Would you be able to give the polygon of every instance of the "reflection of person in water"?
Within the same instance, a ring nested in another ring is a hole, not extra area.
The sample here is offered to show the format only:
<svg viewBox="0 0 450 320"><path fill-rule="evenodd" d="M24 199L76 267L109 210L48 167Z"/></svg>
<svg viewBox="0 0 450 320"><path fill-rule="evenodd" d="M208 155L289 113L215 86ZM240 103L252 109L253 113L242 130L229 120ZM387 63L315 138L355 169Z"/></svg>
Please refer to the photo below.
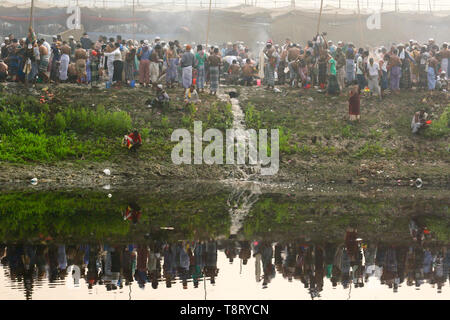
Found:
<svg viewBox="0 0 450 320"><path fill-rule="evenodd" d="M100 260L100 250L99 246L93 245L88 245L87 248L88 257L87 260L87 271L86 280L88 284L88 289L92 289L94 285L96 285L99 280L100 276L99 274Z"/></svg>
<svg viewBox="0 0 450 320"><path fill-rule="evenodd" d="M190 268L191 269L191 273L194 285L194 288L198 288L199 283L199 279L203 276L203 272L202 271L204 267L203 257L204 255L205 249L205 245L203 242L197 241L196 243L195 241L193 248L190 248L192 253L191 261L192 261Z"/></svg>
<svg viewBox="0 0 450 320"><path fill-rule="evenodd" d="M165 244L163 247L163 251L162 251L164 259L163 269L164 273L164 276L166 280L166 287L169 288L171 287L171 280L176 277L177 261L176 263L177 253L176 246L172 244Z"/></svg>
<svg viewBox="0 0 450 320"><path fill-rule="evenodd" d="M159 281L160 275L160 255L159 250L157 250L155 245L151 245L149 252L147 268L148 270L148 277L152 285L152 289L157 289Z"/></svg>
<svg viewBox="0 0 450 320"><path fill-rule="evenodd" d="M325 245L324 250L324 254L325 256L324 261L325 265L326 277L331 280L332 274L332 273L334 258L336 250L336 245L327 242Z"/></svg>
<svg viewBox="0 0 450 320"><path fill-rule="evenodd" d="M370 243L365 246L365 247L363 251L365 262L365 267L364 274L365 282L368 282L370 277L374 276L377 268L375 262L375 258L377 254L377 246L374 244Z"/></svg>
<svg viewBox="0 0 450 320"><path fill-rule="evenodd" d="M239 241L239 246L240 248L239 253L239 257L242 261L243 266L244 265L247 265L248 260L251 258L251 246L250 241Z"/></svg>
<svg viewBox="0 0 450 320"><path fill-rule="evenodd" d="M387 247L384 261L383 266L383 273L381 279L382 282L388 285L389 288L394 290L394 292L397 292L398 284L397 280L398 276L398 267L396 251L392 246Z"/></svg>
<svg viewBox="0 0 450 320"><path fill-rule="evenodd" d="M177 249L179 253L179 273L181 281L182 281L183 289L187 289L187 280L189 275L190 259L188 252L188 243L187 245L184 241L181 243L179 243Z"/></svg>
<svg viewBox="0 0 450 320"><path fill-rule="evenodd" d="M132 222L133 224L137 224L141 216L141 210L140 206L136 203L135 202L131 202L127 207L127 208L124 214L123 213L124 220L128 220Z"/></svg>
<svg viewBox="0 0 450 320"><path fill-rule="evenodd" d="M275 276L275 268L273 264L272 265L273 251L272 245L269 241L265 241L261 243L260 251L261 250L262 257L263 273L264 271L263 278L263 288L267 288L267 286Z"/></svg>
<svg viewBox="0 0 450 320"><path fill-rule="evenodd" d="M211 284L215 284L215 278L218 274L219 269L217 267L217 242L212 240L206 242L205 251L205 263L204 270L203 270L206 277L210 277L210 280Z"/></svg>
<svg viewBox="0 0 450 320"><path fill-rule="evenodd" d="M234 260L234 259L237 255L237 250L236 245L234 240L227 240L225 246L225 254L226 256L229 260L230 264L232 264Z"/></svg>
<svg viewBox="0 0 450 320"><path fill-rule="evenodd" d="M296 256L297 254L296 249L294 245L290 243L288 243L285 247L285 258L282 264L283 276L288 279L289 282L292 282L294 275L298 274L298 278L299 277L301 273L301 269L303 266L303 256L301 252L300 251L298 261ZM299 262L298 264L296 263Z"/></svg>
<svg viewBox="0 0 450 320"><path fill-rule="evenodd" d="M145 289L145 284L147 281L147 267L148 253L148 249L146 245L142 244L138 244L137 249L137 262L136 266L135 279L141 289Z"/></svg>

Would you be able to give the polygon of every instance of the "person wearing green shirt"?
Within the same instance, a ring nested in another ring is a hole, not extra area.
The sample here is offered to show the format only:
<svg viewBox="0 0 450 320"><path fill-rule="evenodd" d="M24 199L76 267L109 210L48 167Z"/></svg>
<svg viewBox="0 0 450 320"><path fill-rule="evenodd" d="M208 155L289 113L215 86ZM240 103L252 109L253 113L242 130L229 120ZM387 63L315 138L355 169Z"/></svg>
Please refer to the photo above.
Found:
<svg viewBox="0 0 450 320"><path fill-rule="evenodd" d="M205 75L205 65L206 55L202 48L202 45L198 45L197 48L197 52L195 56L195 64L197 71L197 87L201 93L204 91Z"/></svg>
<svg viewBox="0 0 450 320"><path fill-rule="evenodd" d="M328 82L327 94L332 95L340 94L338 93L340 92L339 85L337 80L336 71L336 63L335 59L330 55L332 54L328 54L328 63L329 67Z"/></svg>

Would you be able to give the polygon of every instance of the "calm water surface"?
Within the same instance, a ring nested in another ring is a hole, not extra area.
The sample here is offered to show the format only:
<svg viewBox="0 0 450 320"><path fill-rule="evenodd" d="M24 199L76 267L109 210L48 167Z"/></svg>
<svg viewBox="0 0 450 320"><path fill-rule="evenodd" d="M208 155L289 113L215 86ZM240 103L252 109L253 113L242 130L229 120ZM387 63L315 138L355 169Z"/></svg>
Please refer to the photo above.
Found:
<svg viewBox="0 0 450 320"><path fill-rule="evenodd" d="M184 192L163 185L137 189L87 191L79 190L62 192L26 191L4 191L0 193L0 299L280 299L449 299L450 227L447 191L408 191L381 196L375 191L310 193L292 189L272 191L251 187L195 186Z"/></svg>

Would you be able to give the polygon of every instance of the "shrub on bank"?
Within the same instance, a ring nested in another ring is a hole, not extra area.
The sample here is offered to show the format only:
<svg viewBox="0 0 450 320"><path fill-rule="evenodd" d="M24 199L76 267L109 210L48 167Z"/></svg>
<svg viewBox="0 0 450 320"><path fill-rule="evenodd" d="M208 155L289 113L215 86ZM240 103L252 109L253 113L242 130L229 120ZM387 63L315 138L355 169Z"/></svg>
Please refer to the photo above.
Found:
<svg viewBox="0 0 450 320"><path fill-rule="evenodd" d="M439 118L439 119L432 121L431 125L424 131L424 135L427 137L432 138L442 137L450 134L450 106L448 106Z"/></svg>

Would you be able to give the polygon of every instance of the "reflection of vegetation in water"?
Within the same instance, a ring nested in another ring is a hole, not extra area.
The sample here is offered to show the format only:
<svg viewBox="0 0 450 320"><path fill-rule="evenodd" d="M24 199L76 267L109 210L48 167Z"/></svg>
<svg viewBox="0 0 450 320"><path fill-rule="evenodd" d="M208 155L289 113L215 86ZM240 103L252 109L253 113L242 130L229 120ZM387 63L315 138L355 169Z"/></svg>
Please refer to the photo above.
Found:
<svg viewBox="0 0 450 320"><path fill-rule="evenodd" d="M92 193L88 195L63 193L8 193L0 195L0 236L5 239L25 239L36 238L41 234L45 236L49 235L53 237L71 235L80 237L91 236L99 238L115 235L126 235L130 226L122 220L118 204L101 193Z"/></svg>
<svg viewBox="0 0 450 320"><path fill-rule="evenodd" d="M8 240L39 239L40 234L45 237L49 235L56 239L71 237L75 239L98 239L113 238L117 240L142 239L148 232L152 238L161 236L182 239L206 239L229 235L232 221L229 212L231 206L238 210L245 209L241 201L231 201L228 205L229 191L224 190L188 193L156 192L130 190L126 193L116 192L111 199L101 192L31 192L27 193L11 192L0 194L0 239ZM248 239L262 236L272 238L276 237L287 238L297 235L339 241L348 226L355 226L364 239L392 239L405 240L410 239L409 222L412 217L432 231L433 239L450 242L450 220L445 202L434 199L421 199L411 200L403 197L361 198L356 196L336 197L325 196L316 198L296 195L271 194L263 193L243 217L241 234ZM134 225L131 221L123 219L123 214L130 203L137 203L142 213L140 220ZM174 231L160 230L161 227L173 227Z"/></svg>
<svg viewBox="0 0 450 320"><path fill-rule="evenodd" d="M360 233L373 238L378 237L388 237L393 238L400 237L404 240L409 238L409 229L408 224L411 217L415 216L426 225L429 225L429 229L434 233L437 240L448 241L450 234L450 228L444 226L449 225L450 221L444 214L448 213L448 208L441 202L422 199L410 202L405 199L365 199L354 197L339 198L327 197L314 199L307 197L299 198L276 195L265 195L256 203L244 225L243 229L246 236L250 236L274 234L284 235L295 234L307 234L313 237L324 238L335 240L341 238L343 233L348 226L355 226Z"/></svg>
<svg viewBox="0 0 450 320"><path fill-rule="evenodd" d="M175 233L184 237L194 237L205 238L229 233L229 219L226 207L226 195L216 195L193 198L174 199L172 195L151 195L147 197L142 196L137 203L142 209L142 217L135 227L128 221L124 221L122 214L131 201L124 195L116 195L110 199L103 193L61 193L10 193L0 194L0 237L7 240L30 239L37 239L38 235L57 237L89 237L99 239L107 237L119 237L142 235L158 228L166 226L171 226L175 228Z"/></svg>

